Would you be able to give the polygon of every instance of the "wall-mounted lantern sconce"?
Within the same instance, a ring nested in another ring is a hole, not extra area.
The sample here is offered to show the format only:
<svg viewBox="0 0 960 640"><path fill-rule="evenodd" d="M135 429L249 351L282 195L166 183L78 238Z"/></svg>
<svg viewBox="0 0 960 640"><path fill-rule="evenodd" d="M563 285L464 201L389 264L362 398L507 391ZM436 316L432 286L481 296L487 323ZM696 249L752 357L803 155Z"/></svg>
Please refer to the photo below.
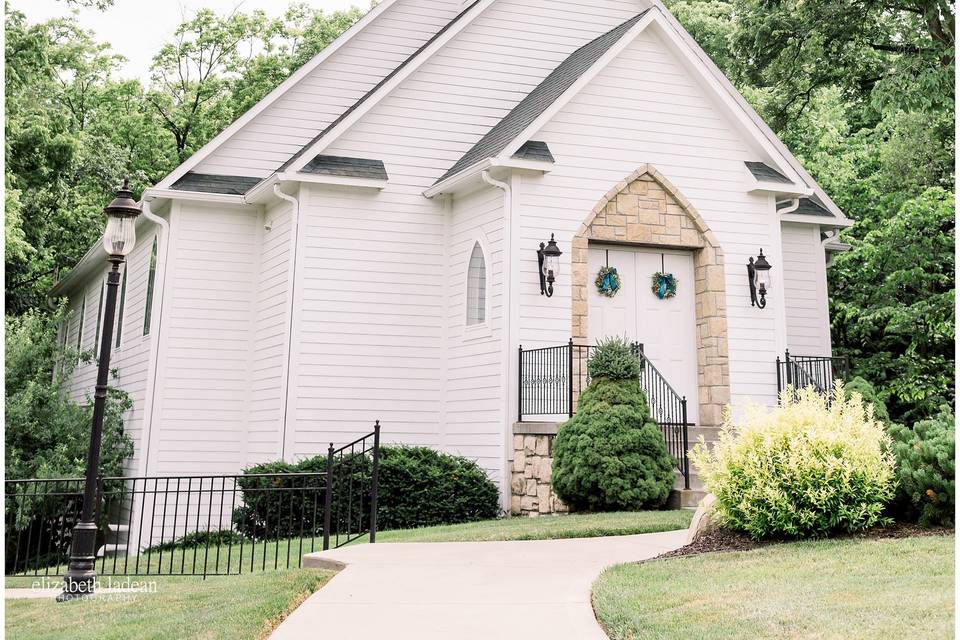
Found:
<svg viewBox="0 0 960 640"><path fill-rule="evenodd" d="M547 244L541 243L538 251L537 251L540 274L540 281L541 295L552 296L554 290L553 285L555 281L555 275L559 270L559 258L562 254L556 243L553 233Z"/></svg>
<svg viewBox="0 0 960 640"><path fill-rule="evenodd" d="M762 309L766 307L766 295L771 289L771 281L770 274L771 266L767 261L761 249L756 261L751 257L747 265L751 299L751 305L756 306Z"/></svg>

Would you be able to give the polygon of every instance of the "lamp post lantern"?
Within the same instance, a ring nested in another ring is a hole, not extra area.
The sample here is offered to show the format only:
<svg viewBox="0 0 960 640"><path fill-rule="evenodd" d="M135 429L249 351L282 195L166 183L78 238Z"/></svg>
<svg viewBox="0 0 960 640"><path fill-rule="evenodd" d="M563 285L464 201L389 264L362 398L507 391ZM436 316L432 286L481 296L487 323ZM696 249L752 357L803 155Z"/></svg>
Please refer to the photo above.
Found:
<svg viewBox="0 0 960 640"><path fill-rule="evenodd" d="M552 233L548 244L541 243L538 252L537 250L538 259L541 295L552 296L554 291L554 284L559 268L559 257L563 254L558 247Z"/></svg>
<svg viewBox="0 0 960 640"><path fill-rule="evenodd" d="M84 491L81 516L73 531L68 569L65 575L63 592L57 597L57 602L93 594L96 577L95 571L97 526L95 518L97 495L97 485L103 423L106 404L111 350L118 288L120 283L120 268L136 242L135 224L141 210L129 188L129 181L125 180L123 186L117 191L114 200L103 210L108 220L102 244L112 267L107 276L107 294L100 343L97 381L95 388L91 432L86 466Z"/></svg>
<svg viewBox="0 0 960 640"><path fill-rule="evenodd" d="M747 265L751 299L751 305L756 306L762 309L766 307L766 295L770 292L772 285L770 275L770 271L772 267L766 259L761 249L756 261L751 257Z"/></svg>

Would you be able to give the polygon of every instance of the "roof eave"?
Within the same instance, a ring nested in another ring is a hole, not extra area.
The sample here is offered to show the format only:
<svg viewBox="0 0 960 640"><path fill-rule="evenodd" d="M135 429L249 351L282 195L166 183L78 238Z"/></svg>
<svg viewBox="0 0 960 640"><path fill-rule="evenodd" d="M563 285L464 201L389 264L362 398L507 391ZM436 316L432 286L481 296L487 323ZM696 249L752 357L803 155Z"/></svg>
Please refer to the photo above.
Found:
<svg viewBox="0 0 960 640"><path fill-rule="evenodd" d="M480 175L483 171L495 168L504 168L509 170L526 171L539 174L547 174L555 167L553 162L537 160L532 160L509 157L500 157L498 158L486 158L468 167L453 175L438 182L427 189L422 194L427 198L433 198L439 195L455 193L462 191L464 187L480 180Z"/></svg>

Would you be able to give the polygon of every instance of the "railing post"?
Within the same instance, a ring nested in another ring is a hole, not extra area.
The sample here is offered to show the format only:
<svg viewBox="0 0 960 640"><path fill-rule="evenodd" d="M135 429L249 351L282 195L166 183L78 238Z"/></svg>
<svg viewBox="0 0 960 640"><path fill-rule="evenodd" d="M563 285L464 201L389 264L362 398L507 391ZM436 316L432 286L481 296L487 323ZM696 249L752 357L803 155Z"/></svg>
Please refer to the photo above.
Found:
<svg viewBox="0 0 960 640"><path fill-rule="evenodd" d="M324 504L323 547L325 551L329 549L330 538L332 501L333 477L334 447L332 441L329 446L326 467L326 475Z"/></svg>
<svg viewBox="0 0 960 640"><path fill-rule="evenodd" d="M523 418L523 353L522 344L518 348L518 387L517 389L518 393L517 406L518 412L517 414L518 422L522 422Z"/></svg>
<svg viewBox="0 0 960 640"><path fill-rule="evenodd" d="M379 420L376 420L374 428L374 439L371 484L370 528L369 543L375 543L377 526L377 507L378 485L379 450L380 428Z"/></svg>
<svg viewBox="0 0 960 640"><path fill-rule="evenodd" d="M781 361L778 354L776 358L776 377L777 381L778 401L779 403L779 397L783 390L782 378L781 369Z"/></svg>
<svg viewBox="0 0 960 640"><path fill-rule="evenodd" d="M573 338L571 337L568 342L568 413L568 417L572 418L574 414L574 397L573 374L574 348Z"/></svg>
<svg viewBox="0 0 960 640"><path fill-rule="evenodd" d="M786 382L787 386L793 386L793 380L789 350L785 350L785 370Z"/></svg>
<svg viewBox="0 0 960 640"><path fill-rule="evenodd" d="M688 424L687 401L685 396L681 400L682 412L682 422L683 460L684 490L690 490L690 478L688 452Z"/></svg>

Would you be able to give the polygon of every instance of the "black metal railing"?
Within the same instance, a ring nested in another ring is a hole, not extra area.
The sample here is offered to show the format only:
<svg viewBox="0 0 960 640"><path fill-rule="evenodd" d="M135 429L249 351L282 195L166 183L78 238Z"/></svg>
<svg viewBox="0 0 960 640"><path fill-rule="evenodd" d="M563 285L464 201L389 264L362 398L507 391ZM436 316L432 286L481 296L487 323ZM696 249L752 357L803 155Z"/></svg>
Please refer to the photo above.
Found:
<svg viewBox="0 0 960 640"><path fill-rule="evenodd" d="M106 477L98 479L96 520L98 524L96 569L99 575L232 575L261 570L300 567L304 553L341 546L366 535L375 543L380 425L377 421L373 432L339 448L330 447L323 472L184 476ZM72 530L80 516L85 481L78 478L5 480L5 575L45 576L58 577L65 572L69 557Z"/></svg>
<svg viewBox="0 0 960 640"><path fill-rule="evenodd" d="M787 349L783 360L778 356L776 360L776 366L778 394L782 393L787 387L798 389L810 387L818 392L829 396L832 392L836 380L847 380L849 376L849 359L845 356L830 357L816 356L802 356L792 355Z"/></svg>
<svg viewBox="0 0 960 640"><path fill-rule="evenodd" d="M525 350L520 346L518 354L519 377L518 400L518 422L530 416L574 416L579 396L591 382L587 365L595 346L574 344L572 339L565 345ZM632 343L633 351L641 361L640 385L646 396L652 417L660 428L669 451L678 461L677 467L685 479L685 488L689 488L689 428L695 425L689 422L686 398L677 393L643 352L643 344Z"/></svg>

